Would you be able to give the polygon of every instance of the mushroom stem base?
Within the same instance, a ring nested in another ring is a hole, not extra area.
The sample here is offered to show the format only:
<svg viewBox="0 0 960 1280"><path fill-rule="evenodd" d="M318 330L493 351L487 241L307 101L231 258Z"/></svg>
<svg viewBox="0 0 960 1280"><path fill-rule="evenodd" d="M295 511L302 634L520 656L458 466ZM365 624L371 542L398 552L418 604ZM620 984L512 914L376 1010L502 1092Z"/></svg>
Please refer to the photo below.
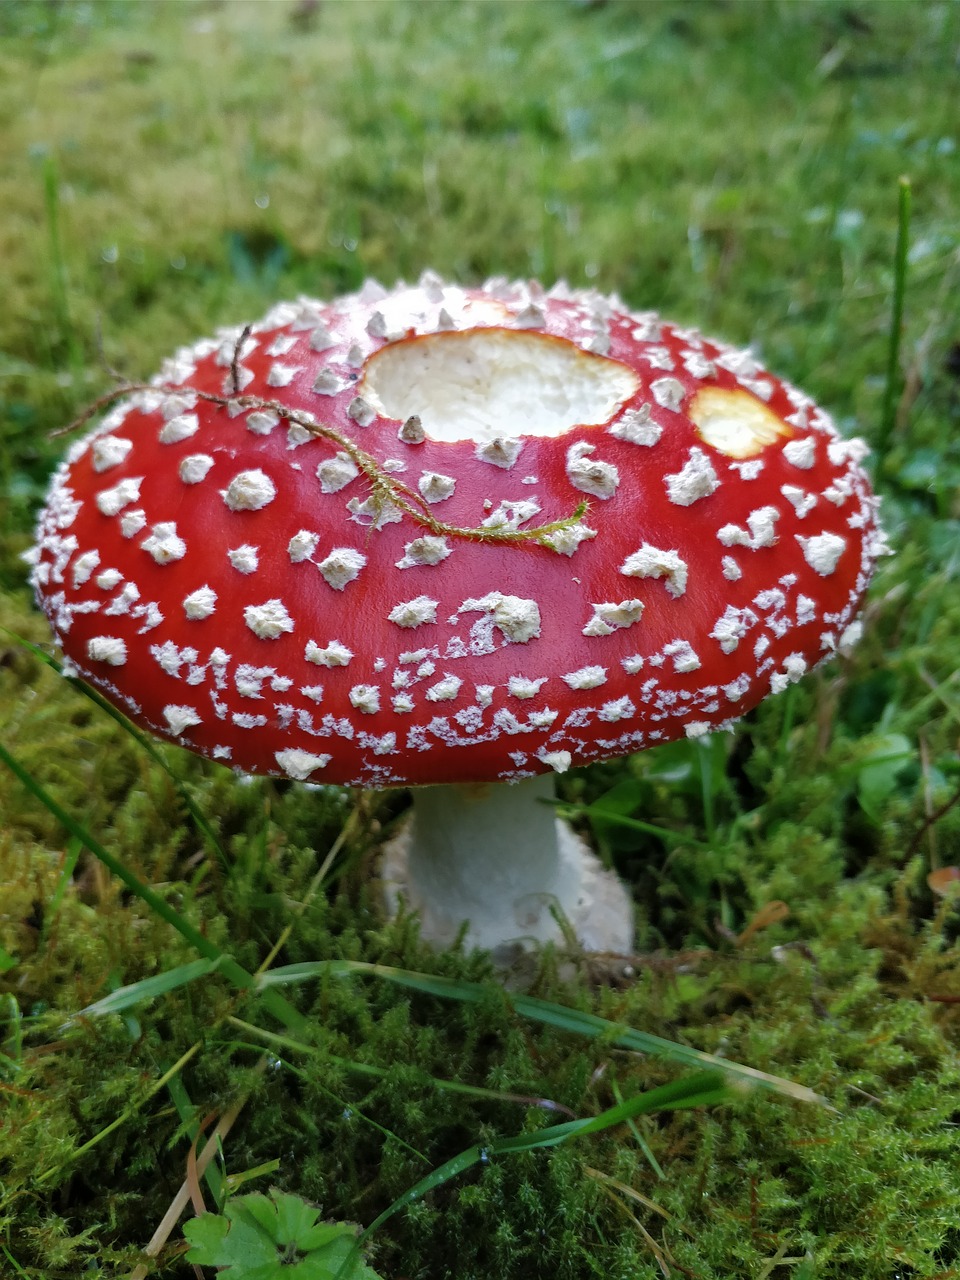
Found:
<svg viewBox="0 0 960 1280"><path fill-rule="evenodd" d="M629 953L633 950L633 912L629 896L615 874L606 870L584 842L541 801L553 798L552 777L540 777L513 784L451 785L413 789L413 812L399 833L384 847L381 874L387 910L393 915L402 902L419 915L422 936L436 946L451 945L467 921L466 944L491 950L564 939L556 916L566 919L584 950Z"/></svg>

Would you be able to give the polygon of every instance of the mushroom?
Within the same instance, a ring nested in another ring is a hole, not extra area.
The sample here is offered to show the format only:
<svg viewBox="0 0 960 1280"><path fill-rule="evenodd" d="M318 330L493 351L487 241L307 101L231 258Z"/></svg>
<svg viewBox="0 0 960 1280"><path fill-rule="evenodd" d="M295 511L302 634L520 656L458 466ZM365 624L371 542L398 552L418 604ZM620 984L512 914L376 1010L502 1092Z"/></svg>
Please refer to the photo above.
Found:
<svg viewBox="0 0 960 1280"><path fill-rule="evenodd" d="M590 948L629 950L632 918L627 894L551 811L552 773L724 727L858 638L857 607L885 544L858 440L845 440L808 396L765 371L755 356L595 293L496 280L470 290L425 275L417 287L365 288L328 304L304 298L276 306L257 324L178 351L150 384L127 388L56 472L39 525L31 580L65 655L65 669L83 676L145 728L237 769L314 782L414 789L413 823L387 849L383 870L392 902L401 894L421 913L425 935L446 944L469 919L468 940L490 948L514 938L556 938L559 914Z"/></svg>

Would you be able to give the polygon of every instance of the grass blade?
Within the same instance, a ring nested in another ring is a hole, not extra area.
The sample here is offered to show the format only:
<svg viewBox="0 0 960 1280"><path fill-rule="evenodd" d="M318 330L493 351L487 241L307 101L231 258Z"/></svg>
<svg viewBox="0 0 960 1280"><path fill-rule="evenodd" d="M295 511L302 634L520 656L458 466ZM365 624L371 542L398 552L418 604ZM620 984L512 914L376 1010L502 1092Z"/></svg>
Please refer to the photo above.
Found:
<svg viewBox="0 0 960 1280"><path fill-rule="evenodd" d="M143 1095L129 1105L108 1125L97 1133L93 1137L70 1153L65 1159L38 1175L36 1181L38 1185L48 1181L69 1164L78 1159L96 1146L111 1133L124 1124L179 1073L201 1048L203 1043L197 1042L184 1052L178 1060L150 1085Z"/></svg>
<svg viewBox="0 0 960 1280"><path fill-rule="evenodd" d="M174 775L167 761L149 736L141 731L116 707L91 686L77 677L65 677L76 690L91 701L128 733L161 769L167 774L202 835L225 870L229 867L228 858L210 824L183 782ZM62 665L41 647L17 635L6 628L2 628L11 639L26 649L62 677Z"/></svg>
<svg viewBox="0 0 960 1280"><path fill-rule="evenodd" d="M120 987L82 1010L77 1016L100 1016L121 1013L145 1001L151 1000L216 971L220 966L220 958L197 960L131 984Z"/></svg>
<svg viewBox="0 0 960 1280"><path fill-rule="evenodd" d="M572 1116L572 1112L566 1107L547 1098L519 1094L465 1083L433 1076L423 1071L422 1078L424 1085L431 1085L441 1090L500 1103L509 1102L556 1112L561 1110ZM230 1015L228 1022L280 1051L287 1050L309 1056L317 1052L317 1046L269 1031ZM340 1057L324 1052L324 1060L334 1063L346 1071L379 1079L387 1077L390 1073L390 1068Z"/></svg>
<svg viewBox="0 0 960 1280"><path fill-rule="evenodd" d="M898 224L894 263L894 280L884 396L877 445L880 464L884 461L896 423L898 397L902 380L899 372L903 322L903 316L907 271L912 188L909 177L901 177L899 181Z"/></svg>
<svg viewBox="0 0 960 1280"><path fill-rule="evenodd" d="M173 928L202 956L217 963L224 976L240 990L251 991L259 988L259 981L231 957L223 952L153 890L141 881L66 811L0 743L0 758L34 797L115 876L137 897ZM302 1033L308 1023L284 998L265 1000L265 1005L275 1017L290 1029ZM279 993L264 992L264 996L275 996Z"/></svg>
<svg viewBox="0 0 960 1280"><path fill-rule="evenodd" d="M712 1105L729 1100L733 1093L729 1083L720 1072L698 1072L685 1078L635 1096L590 1118L569 1121L533 1132L494 1140L482 1146L475 1144L432 1171L387 1207L357 1239L356 1254L373 1233L398 1211L471 1168L494 1157L554 1147L573 1138L615 1127L633 1117L658 1111ZM337 1273L337 1278L347 1276L356 1256L352 1253Z"/></svg>
<svg viewBox="0 0 960 1280"><path fill-rule="evenodd" d="M614 1023L597 1015L572 1009L535 997L503 992L502 996L518 1014L533 1021L588 1038L602 1038L613 1046L654 1056L700 1070L715 1070L747 1087L759 1086L801 1101L827 1106L824 1098L805 1086L655 1035ZM258 986L267 987L310 980L324 975L335 976L368 975L437 997L475 1003L489 997L490 987L484 984L458 980L358 961L317 961L285 966L257 975Z"/></svg>

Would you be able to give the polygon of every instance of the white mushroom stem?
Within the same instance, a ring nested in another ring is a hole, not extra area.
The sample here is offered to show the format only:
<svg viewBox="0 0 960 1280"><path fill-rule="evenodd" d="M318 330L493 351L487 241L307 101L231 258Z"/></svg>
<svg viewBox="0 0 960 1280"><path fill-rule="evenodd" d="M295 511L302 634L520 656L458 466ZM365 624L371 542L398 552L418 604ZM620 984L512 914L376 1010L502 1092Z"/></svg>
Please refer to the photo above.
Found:
<svg viewBox="0 0 960 1280"><path fill-rule="evenodd" d="M467 921L467 944L493 950L509 943L559 941L563 937L556 915L566 918L585 949L626 953L632 950L632 910L626 891L552 809L553 781L548 775L510 784L446 785L414 788L412 818L384 850L383 876L388 907L395 911L401 899L420 916L422 936L439 946L450 944Z"/></svg>

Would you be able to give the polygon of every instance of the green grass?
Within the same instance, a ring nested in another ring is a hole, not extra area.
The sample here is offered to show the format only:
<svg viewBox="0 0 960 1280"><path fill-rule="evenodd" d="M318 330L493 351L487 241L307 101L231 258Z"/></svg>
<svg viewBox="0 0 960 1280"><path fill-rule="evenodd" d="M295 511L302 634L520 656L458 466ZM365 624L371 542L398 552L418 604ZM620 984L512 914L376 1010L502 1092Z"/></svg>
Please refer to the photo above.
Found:
<svg viewBox="0 0 960 1280"><path fill-rule="evenodd" d="M406 3L54 3L14 0L0 7L0 687L0 1113L0 1275L52 1280L131 1273L184 1181L191 1146L221 1123L222 1143L202 1180L208 1208L238 1189L292 1192L368 1231L369 1264L391 1280L663 1277L882 1280L959 1275L960 898L931 891L928 874L960 863L960 122L960 4L944 3ZM875 445L874 470L895 549L871 589L860 648L759 709L731 735L674 745L565 777L560 802L633 888L640 924L633 968L546 951L522 997L504 994L484 956L424 949L411 919L382 920L371 881L376 846L405 800L236 777L179 750L146 745L42 658L50 639L23 582L34 513L65 442L49 436L111 385L106 363L139 379L177 345L299 292L331 297L372 276L415 278L426 265L467 282L500 272L595 286L746 345ZM686 1096L709 1105L646 1113L647 1100L681 1097L704 1054L792 1082L830 1107L756 1087ZM151 1265L160 1276L190 1275L178 1226Z"/></svg>

